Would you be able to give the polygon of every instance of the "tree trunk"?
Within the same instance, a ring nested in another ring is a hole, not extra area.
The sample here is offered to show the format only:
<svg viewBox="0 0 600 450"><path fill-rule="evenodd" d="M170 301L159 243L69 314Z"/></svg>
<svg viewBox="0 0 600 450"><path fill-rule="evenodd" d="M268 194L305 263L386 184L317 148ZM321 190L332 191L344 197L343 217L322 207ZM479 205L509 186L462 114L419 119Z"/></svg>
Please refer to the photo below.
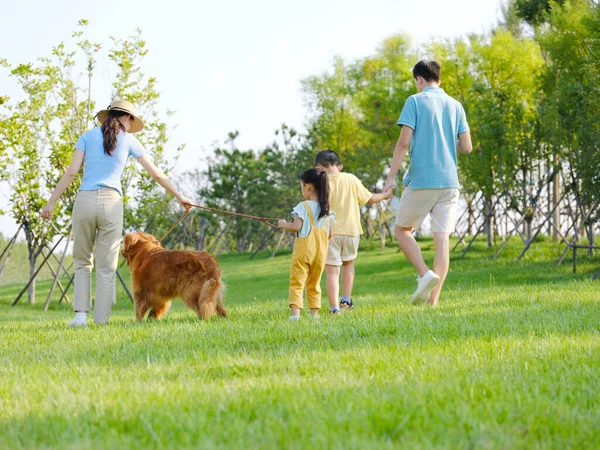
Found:
<svg viewBox="0 0 600 450"><path fill-rule="evenodd" d="M242 239L238 242L237 251L240 252L245 252L248 247L249 236L250 236L252 229L248 227Z"/></svg>
<svg viewBox="0 0 600 450"><path fill-rule="evenodd" d="M553 177L553 183L552 207L555 206L559 202L561 193L560 178L560 174L557 170ZM552 220L554 225L552 235L552 241L559 241L559 236L558 231L561 225L560 220L560 207L556 207L554 211L553 218ZM560 160L557 156L555 164L557 168Z"/></svg>
<svg viewBox="0 0 600 450"><path fill-rule="evenodd" d="M526 236L528 241L529 240L531 239L532 224L532 220L530 219L526 219L523 224L524 228L524 233Z"/></svg>
<svg viewBox="0 0 600 450"><path fill-rule="evenodd" d="M468 230L467 234L470 235L472 234L472 231L474 223L474 218L472 201L468 201L467 203L468 213Z"/></svg>
<svg viewBox="0 0 600 450"><path fill-rule="evenodd" d="M493 219L494 215L492 209L492 196L488 197L486 196L484 200L484 221L485 219L484 227L484 232L487 236L487 243L489 249L493 246L494 232Z"/></svg>
<svg viewBox="0 0 600 450"><path fill-rule="evenodd" d="M588 244L589 242L588 255L590 256L594 256L594 247L593 249L594 243L594 223L591 219L588 219Z"/></svg>
<svg viewBox="0 0 600 450"><path fill-rule="evenodd" d="M284 237L285 237L286 230L282 230L280 237L273 253L271 257L275 257L280 247Z"/></svg>
<svg viewBox="0 0 600 450"><path fill-rule="evenodd" d="M522 167L522 176L523 178L522 183L523 209L526 215L530 212L530 205L527 193L527 183L528 171L526 167ZM528 236L528 240L530 236L531 223L526 219L523 222L523 229L522 231L524 235Z"/></svg>
<svg viewBox="0 0 600 450"><path fill-rule="evenodd" d="M208 226L208 224L206 220L202 220L201 225L201 230L199 234L198 238L196 241L196 251L200 251L204 250L207 232Z"/></svg>
<svg viewBox="0 0 600 450"><path fill-rule="evenodd" d="M380 238L381 248L382 252L385 248L386 242L386 230L383 217L382 211L380 205L381 204L377 204L377 219L379 223Z"/></svg>
<svg viewBox="0 0 600 450"><path fill-rule="evenodd" d="M35 263L36 259L35 255L35 251L30 246L29 251L29 275L30 279L34 277L36 270ZM36 280L33 280L28 289L28 297L30 305L35 303Z"/></svg>

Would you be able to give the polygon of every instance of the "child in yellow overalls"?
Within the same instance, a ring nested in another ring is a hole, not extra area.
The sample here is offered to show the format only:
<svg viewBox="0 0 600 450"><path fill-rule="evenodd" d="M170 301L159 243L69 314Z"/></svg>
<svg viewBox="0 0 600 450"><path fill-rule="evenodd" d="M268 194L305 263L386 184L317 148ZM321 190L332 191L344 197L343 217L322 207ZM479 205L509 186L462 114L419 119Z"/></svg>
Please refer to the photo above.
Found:
<svg viewBox="0 0 600 450"><path fill-rule="evenodd" d="M309 169L301 175L301 183L302 193L306 201L299 203L292 212L293 222L289 223L283 219L278 221L278 227L289 231L298 233L294 246L290 276L289 299L289 304L291 311L290 320L299 320L303 303L304 290L306 286L308 304L313 317L317 318L321 303L321 291L320 284L321 276L324 270L330 235L330 226L335 213L329 211L329 198L327 174L314 169Z"/></svg>

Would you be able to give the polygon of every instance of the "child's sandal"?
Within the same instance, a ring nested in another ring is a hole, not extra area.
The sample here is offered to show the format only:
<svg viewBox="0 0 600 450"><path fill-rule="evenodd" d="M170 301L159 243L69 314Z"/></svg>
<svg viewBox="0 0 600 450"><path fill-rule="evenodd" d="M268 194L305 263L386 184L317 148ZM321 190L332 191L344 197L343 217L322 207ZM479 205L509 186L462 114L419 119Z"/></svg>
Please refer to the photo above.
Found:
<svg viewBox="0 0 600 450"><path fill-rule="evenodd" d="M340 301L340 306L341 308L350 310L353 309L353 304L352 299L348 300L343 299L343 300Z"/></svg>

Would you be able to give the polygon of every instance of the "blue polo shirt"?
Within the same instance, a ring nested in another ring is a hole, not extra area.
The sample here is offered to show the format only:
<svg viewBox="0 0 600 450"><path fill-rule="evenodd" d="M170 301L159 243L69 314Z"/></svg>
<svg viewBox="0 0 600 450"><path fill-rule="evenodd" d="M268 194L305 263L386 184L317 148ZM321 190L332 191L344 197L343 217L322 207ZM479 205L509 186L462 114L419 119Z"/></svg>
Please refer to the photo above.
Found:
<svg viewBox="0 0 600 450"><path fill-rule="evenodd" d="M401 126L408 126L414 130L410 147L410 164L409 169L404 178L403 185L415 190L425 189L460 188L457 170L456 141L459 135L469 131L464 109L460 103L448 95L440 87L425 87L423 91L408 98L404 106L397 124Z"/></svg>
<svg viewBox="0 0 600 450"><path fill-rule="evenodd" d="M96 190L105 187L111 188L122 194L121 182L126 166L127 160L130 156L137 159L145 153L144 147L133 135L123 131L119 132L117 139L117 145L112 156L106 155L104 151L103 137L101 127L96 127L82 135L74 148L84 151L84 173L81 185L79 189L82 191Z"/></svg>

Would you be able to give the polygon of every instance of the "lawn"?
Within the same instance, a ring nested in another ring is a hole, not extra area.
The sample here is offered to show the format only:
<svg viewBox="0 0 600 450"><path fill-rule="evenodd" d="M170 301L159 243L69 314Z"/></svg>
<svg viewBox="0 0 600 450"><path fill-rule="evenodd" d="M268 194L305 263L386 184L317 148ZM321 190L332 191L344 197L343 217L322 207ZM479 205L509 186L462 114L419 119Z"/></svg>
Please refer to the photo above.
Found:
<svg viewBox="0 0 600 450"><path fill-rule="evenodd" d="M65 327L72 314L67 306L53 303L50 312L40 311L49 283L38 284L39 305L8 306L22 285L0 286L0 448L361 448L597 448L600 438L600 282L588 280L599 265L599 258L581 257L578 274L572 274L568 263L557 268L555 262L562 249L547 243L537 243L522 262L515 262L519 247L508 247L496 261L480 242L464 259L455 258L439 308L414 307L408 302L416 277L406 261L394 248L375 250L375 243L366 242L357 262L355 309L339 317L323 314L319 321L305 315L300 322L289 322L286 296L290 253L272 258L260 253L253 261L246 255L225 255L219 259L228 288L226 303L231 319L202 322L178 303L162 322L134 323L132 307L120 288L110 325L76 330ZM423 241L426 257L432 258L432 242Z"/></svg>

